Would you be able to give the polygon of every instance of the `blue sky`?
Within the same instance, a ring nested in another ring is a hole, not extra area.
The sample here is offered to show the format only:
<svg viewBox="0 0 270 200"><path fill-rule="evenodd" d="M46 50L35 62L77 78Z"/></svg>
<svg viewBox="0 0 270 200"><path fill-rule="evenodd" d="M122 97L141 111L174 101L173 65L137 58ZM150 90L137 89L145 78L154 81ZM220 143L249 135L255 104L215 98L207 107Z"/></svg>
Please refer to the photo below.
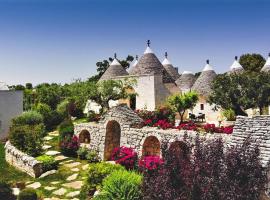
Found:
<svg viewBox="0 0 270 200"><path fill-rule="evenodd" d="M164 53L168 51L170 61L182 71L187 70L195 72L200 71L205 64L205 60L209 59L217 72L225 72L231 64L235 55L240 55L244 53L261 53L265 58L270 50L270 1L264 0L196 0L109 0L4 0L0 0L0 80L12 84L31 82L35 84L45 82L54 82L61 83L70 82L74 79L80 78L84 79L96 73L95 63L117 53L119 58L123 58L129 55L142 55L146 45L146 40L151 39L151 47L162 62Z"/></svg>

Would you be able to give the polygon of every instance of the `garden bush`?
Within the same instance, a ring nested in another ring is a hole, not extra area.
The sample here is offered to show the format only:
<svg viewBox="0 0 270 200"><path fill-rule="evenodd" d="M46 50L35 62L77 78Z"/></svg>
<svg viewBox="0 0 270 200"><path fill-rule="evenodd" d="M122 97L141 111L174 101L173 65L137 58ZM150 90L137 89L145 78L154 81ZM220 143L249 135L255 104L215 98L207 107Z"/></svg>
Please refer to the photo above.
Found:
<svg viewBox="0 0 270 200"><path fill-rule="evenodd" d="M112 154L112 160L128 169L128 170L133 169L136 167L138 160L138 156L134 149L122 146L123 147L115 148Z"/></svg>
<svg viewBox="0 0 270 200"><path fill-rule="evenodd" d="M143 187L143 199L146 200L198 200L206 200L210 199L225 200L258 200L261 192L263 191L267 179L265 171L262 167L259 158L259 151L258 146L252 147L249 139L245 141L242 145L238 145L224 150L224 145L221 139L206 141L201 140L197 137L194 145L191 140L187 140L185 135L184 141L177 143L168 149L168 145L162 145L162 149L164 158L164 165L161 169L149 174L148 170L144 174ZM190 152L193 152L192 157Z"/></svg>
<svg viewBox="0 0 270 200"><path fill-rule="evenodd" d="M68 137L72 137L74 134L74 126L71 120L65 120L59 125L58 129L60 138L60 141L65 138Z"/></svg>
<svg viewBox="0 0 270 200"><path fill-rule="evenodd" d="M222 112L222 116L226 118L227 121L235 121L236 120L236 116L234 110L230 109L226 109L228 110L223 110Z"/></svg>
<svg viewBox="0 0 270 200"><path fill-rule="evenodd" d="M0 195L1 199L6 200L15 200L16 198L13 194L13 192L10 186L10 185L5 182L0 181Z"/></svg>
<svg viewBox="0 0 270 200"><path fill-rule="evenodd" d="M38 196L35 190L33 189L28 188L23 190L19 193L18 198L18 200L38 200Z"/></svg>
<svg viewBox="0 0 270 200"><path fill-rule="evenodd" d="M43 172L45 172L51 170L59 168L58 167L58 163L59 165L58 161L55 160L54 157L47 155L43 155L36 158L36 159L41 162L42 162L42 168Z"/></svg>
<svg viewBox="0 0 270 200"><path fill-rule="evenodd" d="M69 116L68 110L69 104L69 100L66 99L61 102L61 103L57 105L57 109L56 109L58 113L59 113L62 118L67 119Z"/></svg>
<svg viewBox="0 0 270 200"><path fill-rule="evenodd" d="M86 156L89 150L88 148L84 147L80 147L77 152L77 154L79 158L79 159L84 160L86 160Z"/></svg>
<svg viewBox="0 0 270 200"><path fill-rule="evenodd" d="M140 200L142 197L141 189L142 177L141 175L135 172L131 171L116 171L103 180L102 184L102 188L101 192L98 196L93 199L96 200L121 200L119 199L128 200Z"/></svg>
<svg viewBox="0 0 270 200"><path fill-rule="evenodd" d="M43 124L40 124L36 125L12 125L10 129L9 135L9 139L11 143L12 144L17 148L22 151L34 157L40 155L42 152L43 138L45 130L44 126Z"/></svg>
<svg viewBox="0 0 270 200"><path fill-rule="evenodd" d="M89 168L87 174L87 178L84 185L83 190L88 196L92 196L96 190L100 188L101 185L104 178L105 178L113 172L116 171L121 170L119 171L123 171L126 169L122 166L117 164L113 164L102 162L98 163L91 163L89 166Z"/></svg>
<svg viewBox="0 0 270 200"><path fill-rule="evenodd" d="M19 116L14 118L12 121L12 124L15 125L37 125L43 123L43 118L41 114L36 111L27 111L25 112Z"/></svg>
<svg viewBox="0 0 270 200"><path fill-rule="evenodd" d="M164 163L164 160L159 156L146 156L142 157L139 161L139 167L140 171L145 172L149 172L161 169Z"/></svg>
<svg viewBox="0 0 270 200"><path fill-rule="evenodd" d="M97 151L93 150L89 150L87 154L86 155L86 160L91 163L96 163L101 161L99 160L101 160Z"/></svg>
<svg viewBox="0 0 270 200"><path fill-rule="evenodd" d="M77 152L80 146L78 137L76 136L66 136L65 138L61 139L60 144L60 149L63 155L68 156L77 157Z"/></svg>

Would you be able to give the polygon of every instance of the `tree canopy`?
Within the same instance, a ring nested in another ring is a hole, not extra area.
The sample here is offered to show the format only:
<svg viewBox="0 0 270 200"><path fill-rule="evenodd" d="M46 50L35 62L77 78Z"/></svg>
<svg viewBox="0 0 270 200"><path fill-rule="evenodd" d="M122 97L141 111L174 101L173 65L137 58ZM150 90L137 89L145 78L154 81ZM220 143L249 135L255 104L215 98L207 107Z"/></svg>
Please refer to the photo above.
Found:
<svg viewBox="0 0 270 200"><path fill-rule="evenodd" d="M266 61L262 55L253 53L254 54L245 54L241 56L239 62L246 71L260 72L260 71L264 65Z"/></svg>
<svg viewBox="0 0 270 200"><path fill-rule="evenodd" d="M180 122L182 123L183 121L183 117L186 110L191 109L195 106L198 100L198 95L196 92L192 91L185 93L179 93L169 96L167 100L168 104L172 107L171 108L180 114L181 120Z"/></svg>

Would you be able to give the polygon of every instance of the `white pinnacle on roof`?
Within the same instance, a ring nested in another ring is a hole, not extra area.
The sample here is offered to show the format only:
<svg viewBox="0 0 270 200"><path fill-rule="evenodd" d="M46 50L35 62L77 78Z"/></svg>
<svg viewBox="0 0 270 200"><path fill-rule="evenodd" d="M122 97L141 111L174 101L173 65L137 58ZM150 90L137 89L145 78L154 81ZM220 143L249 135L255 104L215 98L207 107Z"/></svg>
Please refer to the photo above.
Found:
<svg viewBox="0 0 270 200"><path fill-rule="evenodd" d="M162 65L172 65L170 61L166 58L165 58L162 63Z"/></svg>
<svg viewBox="0 0 270 200"><path fill-rule="evenodd" d="M209 63L209 60L207 60L206 63L207 63L204 68L203 71L214 71L212 67Z"/></svg>
<svg viewBox="0 0 270 200"><path fill-rule="evenodd" d="M193 72L189 71L185 71L181 74L193 74Z"/></svg>
<svg viewBox="0 0 270 200"><path fill-rule="evenodd" d="M264 66L270 66L270 54L269 52L268 58Z"/></svg>
<svg viewBox="0 0 270 200"><path fill-rule="evenodd" d="M150 47L148 45L146 49L144 52L144 54L153 53L154 53Z"/></svg>
<svg viewBox="0 0 270 200"><path fill-rule="evenodd" d="M135 61L132 66L135 67L138 63L138 56L136 54L136 57Z"/></svg>
<svg viewBox="0 0 270 200"><path fill-rule="evenodd" d="M110 66L113 65L121 65L115 57L114 59L110 65Z"/></svg>
<svg viewBox="0 0 270 200"><path fill-rule="evenodd" d="M235 58L235 59L233 63L230 68L232 71L235 70L243 69L243 68L239 62L238 63L238 59L236 55Z"/></svg>

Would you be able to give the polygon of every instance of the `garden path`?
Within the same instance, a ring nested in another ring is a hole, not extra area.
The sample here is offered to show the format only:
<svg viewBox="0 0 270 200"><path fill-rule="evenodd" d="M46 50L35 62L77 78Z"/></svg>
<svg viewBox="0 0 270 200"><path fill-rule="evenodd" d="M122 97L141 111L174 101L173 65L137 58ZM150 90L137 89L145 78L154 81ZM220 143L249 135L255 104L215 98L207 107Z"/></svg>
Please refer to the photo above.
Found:
<svg viewBox="0 0 270 200"><path fill-rule="evenodd" d="M49 133L44 139L44 144L43 149L45 150L45 154L53 156L55 159L59 161L59 165L58 170L52 170L45 173L41 177L27 183L26 187L36 189L40 193L41 193L45 200L55 200L68 199L79 200L80 190L83 184L83 181L86 177L86 172L89 165L86 161L83 161L76 158L67 157L61 154L59 150L58 143L58 139L59 135L57 131Z"/></svg>

